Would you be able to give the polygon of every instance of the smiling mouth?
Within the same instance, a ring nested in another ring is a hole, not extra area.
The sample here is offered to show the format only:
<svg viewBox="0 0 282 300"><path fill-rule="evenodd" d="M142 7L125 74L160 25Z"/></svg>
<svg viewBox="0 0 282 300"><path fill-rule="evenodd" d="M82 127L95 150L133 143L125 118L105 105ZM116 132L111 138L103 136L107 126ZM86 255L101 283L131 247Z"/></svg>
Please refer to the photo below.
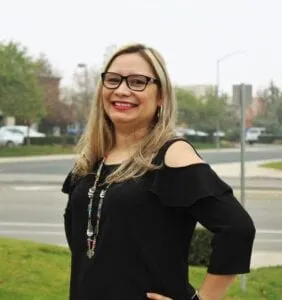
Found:
<svg viewBox="0 0 282 300"><path fill-rule="evenodd" d="M115 101L113 102L112 103L112 104L115 108L123 110L127 110L128 109L137 107L139 105L135 104L126 102Z"/></svg>

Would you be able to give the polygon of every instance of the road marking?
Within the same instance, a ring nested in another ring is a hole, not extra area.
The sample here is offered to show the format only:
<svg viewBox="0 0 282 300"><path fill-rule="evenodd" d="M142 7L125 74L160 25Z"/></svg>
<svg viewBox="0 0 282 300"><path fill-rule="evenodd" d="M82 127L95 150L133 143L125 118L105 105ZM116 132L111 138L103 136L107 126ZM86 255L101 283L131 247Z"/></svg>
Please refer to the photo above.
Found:
<svg viewBox="0 0 282 300"><path fill-rule="evenodd" d="M60 236L65 236L65 234L64 232L52 231L24 231L6 230L0 230L0 234L7 235L5 234L13 235L17 235L15 236L22 235L48 235L55 236L53 235Z"/></svg>
<svg viewBox="0 0 282 300"><path fill-rule="evenodd" d="M256 230L256 233L263 234L282 234L282 230L273 230L263 229L260 229Z"/></svg>
<svg viewBox="0 0 282 300"><path fill-rule="evenodd" d="M11 188L17 191L41 191L56 190L54 189L59 190L59 187L57 186L11 186Z"/></svg>
<svg viewBox="0 0 282 300"><path fill-rule="evenodd" d="M63 224L55 223L44 223L26 222L0 222L0 226L4 226L19 227L48 227L61 228L65 226Z"/></svg>
<svg viewBox="0 0 282 300"><path fill-rule="evenodd" d="M262 243L282 243L282 239L255 239L255 243L259 243L257 242Z"/></svg>

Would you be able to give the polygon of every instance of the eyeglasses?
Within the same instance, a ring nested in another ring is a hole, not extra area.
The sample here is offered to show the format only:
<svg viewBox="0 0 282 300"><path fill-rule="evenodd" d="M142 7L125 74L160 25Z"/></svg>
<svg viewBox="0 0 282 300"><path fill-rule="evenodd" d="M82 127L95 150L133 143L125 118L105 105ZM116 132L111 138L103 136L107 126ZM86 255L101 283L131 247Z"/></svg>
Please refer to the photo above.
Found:
<svg viewBox="0 0 282 300"><path fill-rule="evenodd" d="M148 84L159 83L159 80L154 78L143 75L135 74L130 75L126 76L123 76L117 73L111 72L105 72L101 74L103 84L106 88L111 89L117 89L121 84L123 80L125 80L128 87L130 89L134 91L144 91Z"/></svg>

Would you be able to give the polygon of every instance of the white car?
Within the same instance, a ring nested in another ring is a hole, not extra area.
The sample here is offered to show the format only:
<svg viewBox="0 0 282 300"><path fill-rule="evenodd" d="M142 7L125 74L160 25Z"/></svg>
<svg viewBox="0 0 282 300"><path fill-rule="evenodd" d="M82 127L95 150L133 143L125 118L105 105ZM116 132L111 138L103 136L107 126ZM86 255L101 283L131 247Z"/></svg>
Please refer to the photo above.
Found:
<svg viewBox="0 0 282 300"><path fill-rule="evenodd" d="M214 137L218 137L217 136L221 137L225 137L226 133L225 135L225 132L221 131L215 131L213 134Z"/></svg>
<svg viewBox="0 0 282 300"><path fill-rule="evenodd" d="M266 129L263 127L252 127L248 129L247 128L246 134L245 141L251 145L256 142L258 141L259 137L261 134L266 132Z"/></svg>
<svg viewBox="0 0 282 300"><path fill-rule="evenodd" d="M208 133L201 131L197 131L193 129L190 128L178 127L176 129L176 135L180 137L183 137L184 135L193 136L208 136Z"/></svg>
<svg viewBox="0 0 282 300"><path fill-rule="evenodd" d="M14 129L9 129L4 126L5 127L0 127L0 146L15 147L15 146L22 145L24 141L24 136L22 133L12 130Z"/></svg>
<svg viewBox="0 0 282 300"><path fill-rule="evenodd" d="M28 126L20 125L9 125L1 127L4 128L14 131L12 132L17 132L25 137L27 137L28 135ZM32 128L29 129L29 137L44 137L47 136L43 133L39 132Z"/></svg>

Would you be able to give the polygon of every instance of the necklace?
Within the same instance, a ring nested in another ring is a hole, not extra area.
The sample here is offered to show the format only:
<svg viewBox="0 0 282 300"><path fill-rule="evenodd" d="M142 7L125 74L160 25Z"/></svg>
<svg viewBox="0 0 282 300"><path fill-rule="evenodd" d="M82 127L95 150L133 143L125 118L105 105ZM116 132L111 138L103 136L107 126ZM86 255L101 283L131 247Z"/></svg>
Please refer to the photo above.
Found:
<svg viewBox="0 0 282 300"><path fill-rule="evenodd" d="M96 177L93 186L89 189L88 194L89 201L88 208L88 218L86 234L87 238L87 251L86 253L89 259L90 259L94 256L97 238L99 231L100 218L101 214L101 210L103 203L104 198L108 188L109 188L109 185L104 189L101 190L99 197L99 199L97 211L97 218L96 223L94 229L93 227L91 217L92 213L93 201L94 197L101 174L102 169L104 165L105 159L105 157L100 164L98 168Z"/></svg>

